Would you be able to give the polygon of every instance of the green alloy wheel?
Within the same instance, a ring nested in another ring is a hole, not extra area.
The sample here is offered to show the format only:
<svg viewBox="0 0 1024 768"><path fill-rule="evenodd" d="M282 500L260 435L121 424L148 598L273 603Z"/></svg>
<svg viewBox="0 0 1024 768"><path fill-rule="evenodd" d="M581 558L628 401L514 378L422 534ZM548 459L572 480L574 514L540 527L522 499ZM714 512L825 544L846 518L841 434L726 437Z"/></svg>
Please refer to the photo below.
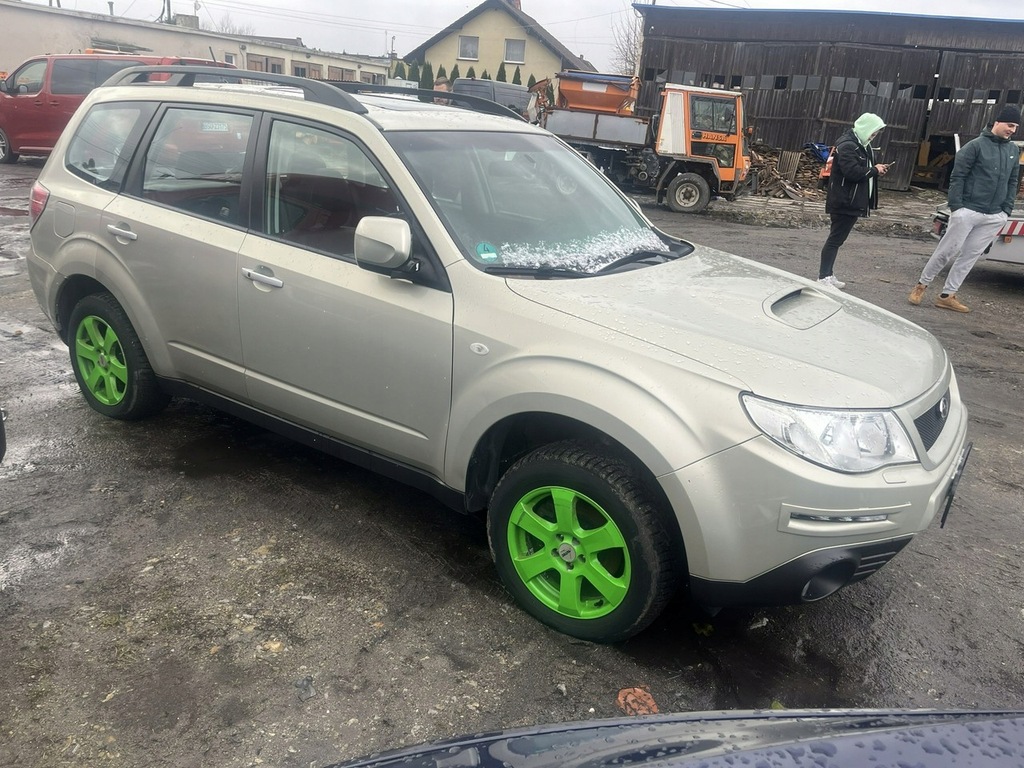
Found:
<svg viewBox="0 0 1024 768"><path fill-rule="evenodd" d="M136 420L155 414L165 407L169 399L161 389L136 333L122 308L109 293L85 296L75 307L70 318L71 337L69 343L72 367L82 392L90 406L107 417L125 420Z"/></svg>
<svg viewBox="0 0 1024 768"><path fill-rule="evenodd" d="M658 616L676 586L676 567L661 513L631 467L624 461L609 454L597 453L573 441L540 448L517 461L502 478L492 497L488 520L488 533L499 576L511 594L529 613L557 630L589 641L615 642L636 634Z"/></svg>

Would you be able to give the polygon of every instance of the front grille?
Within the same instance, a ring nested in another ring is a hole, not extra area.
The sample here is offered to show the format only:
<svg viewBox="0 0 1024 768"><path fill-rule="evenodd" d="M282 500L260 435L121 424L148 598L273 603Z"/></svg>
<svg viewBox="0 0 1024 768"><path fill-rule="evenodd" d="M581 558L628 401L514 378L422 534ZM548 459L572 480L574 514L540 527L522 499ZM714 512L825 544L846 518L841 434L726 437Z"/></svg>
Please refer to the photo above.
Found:
<svg viewBox="0 0 1024 768"><path fill-rule="evenodd" d="M949 414L951 398L948 389L926 412L914 420L916 426L926 449L930 450L942 432Z"/></svg>

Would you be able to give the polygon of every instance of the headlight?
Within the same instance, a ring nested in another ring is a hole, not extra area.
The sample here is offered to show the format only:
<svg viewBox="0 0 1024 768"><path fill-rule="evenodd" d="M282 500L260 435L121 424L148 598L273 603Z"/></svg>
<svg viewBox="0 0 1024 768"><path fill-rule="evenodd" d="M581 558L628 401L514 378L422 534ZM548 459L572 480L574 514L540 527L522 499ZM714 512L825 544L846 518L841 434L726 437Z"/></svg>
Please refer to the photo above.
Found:
<svg viewBox="0 0 1024 768"><path fill-rule="evenodd" d="M871 471L890 464L913 463L919 459L906 430L890 410L830 410L791 405L759 398L749 394L742 394L741 399L749 418L767 436L785 448L808 460L834 470L853 473Z"/></svg>

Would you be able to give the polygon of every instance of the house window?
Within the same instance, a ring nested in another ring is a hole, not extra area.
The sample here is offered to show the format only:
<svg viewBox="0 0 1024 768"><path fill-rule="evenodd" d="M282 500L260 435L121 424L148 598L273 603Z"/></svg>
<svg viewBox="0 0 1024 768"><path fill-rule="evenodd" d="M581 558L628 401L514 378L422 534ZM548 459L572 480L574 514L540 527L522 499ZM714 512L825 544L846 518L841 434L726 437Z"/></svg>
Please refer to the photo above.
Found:
<svg viewBox="0 0 1024 768"><path fill-rule="evenodd" d="M474 60L479 60L479 37L475 36L463 36L459 35L459 59Z"/></svg>
<svg viewBox="0 0 1024 768"><path fill-rule="evenodd" d="M224 59L224 63L232 65L236 64L235 63L235 54L231 53L225 53L223 57Z"/></svg>
<svg viewBox="0 0 1024 768"><path fill-rule="evenodd" d="M355 69L344 68L342 67L328 66L328 80L335 81L354 82L358 81L357 72Z"/></svg>
<svg viewBox="0 0 1024 768"><path fill-rule="evenodd" d="M505 47L504 60L506 63L525 64L525 49L526 43L525 39L505 39Z"/></svg>
<svg viewBox="0 0 1024 768"><path fill-rule="evenodd" d="M299 77L307 77L307 68L303 65L293 64L293 75Z"/></svg>

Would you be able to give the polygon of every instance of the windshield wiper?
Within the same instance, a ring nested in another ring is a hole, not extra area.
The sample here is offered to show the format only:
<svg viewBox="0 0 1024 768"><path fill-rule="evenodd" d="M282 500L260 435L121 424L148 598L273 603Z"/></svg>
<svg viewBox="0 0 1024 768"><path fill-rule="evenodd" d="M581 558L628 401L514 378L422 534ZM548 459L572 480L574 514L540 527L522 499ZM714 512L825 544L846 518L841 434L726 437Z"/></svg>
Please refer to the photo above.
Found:
<svg viewBox="0 0 1024 768"><path fill-rule="evenodd" d="M591 277L594 273L569 268L546 265L536 266L495 265L483 268L486 273L498 275L518 275L529 276L539 279L582 278Z"/></svg>
<svg viewBox="0 0 1024 768"><path fill-rule="evenodd" d="M661 251L648 248L641 248L626 255L618 258L598 269L594 274L604 274L615 271L625 266L652 259L651 264L660 263L678 258L680 256L670 251Z"/></svg>

